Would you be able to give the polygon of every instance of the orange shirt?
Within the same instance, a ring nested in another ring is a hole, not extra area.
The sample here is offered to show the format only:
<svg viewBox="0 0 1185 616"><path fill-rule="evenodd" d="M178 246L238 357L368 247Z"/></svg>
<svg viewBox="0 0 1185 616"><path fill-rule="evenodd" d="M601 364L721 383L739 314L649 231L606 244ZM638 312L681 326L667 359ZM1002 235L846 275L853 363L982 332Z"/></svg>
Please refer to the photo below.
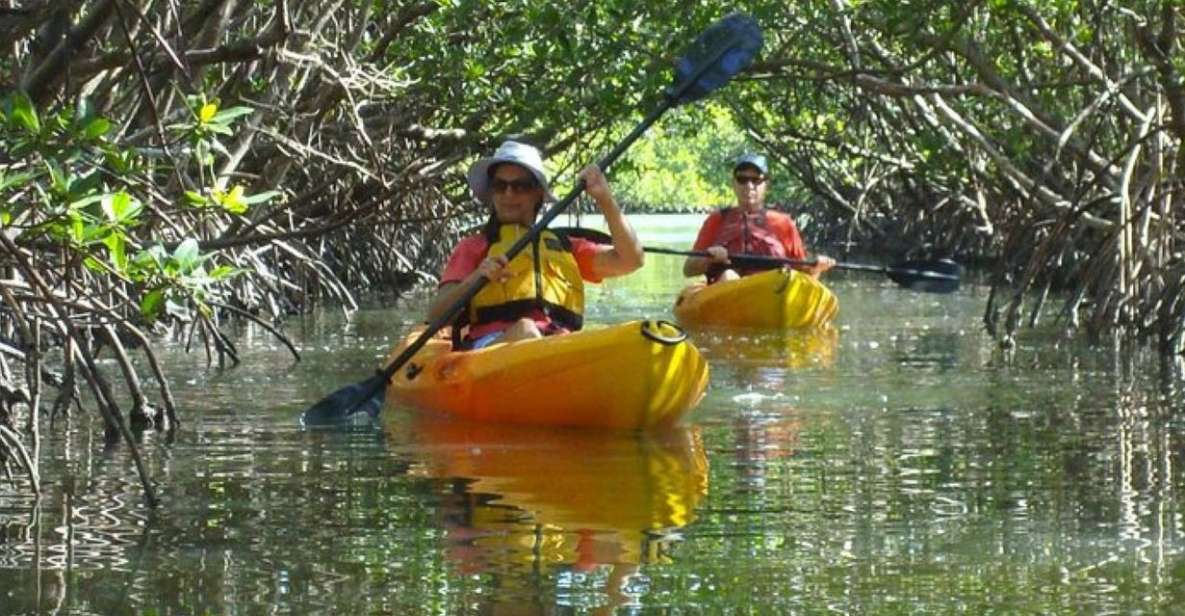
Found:
<svg viewBox="0 0 1185 616"><path fill-rule="evenodd" d="M768 226L777 236L781 241L786 252L786 257L790 259L807 259L805 246L793 220L788 214L766 209ZM715 244L723 221L722 210L716 210L710 214L703 224L697 236L693 250L701 251Z"/></svg>

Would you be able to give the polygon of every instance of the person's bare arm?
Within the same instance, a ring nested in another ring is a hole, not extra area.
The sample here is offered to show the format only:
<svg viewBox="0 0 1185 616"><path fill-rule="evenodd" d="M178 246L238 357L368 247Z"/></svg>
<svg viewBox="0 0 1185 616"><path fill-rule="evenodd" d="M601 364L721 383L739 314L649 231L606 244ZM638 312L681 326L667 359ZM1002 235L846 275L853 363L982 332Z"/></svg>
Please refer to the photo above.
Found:
<svg viewBox="0 0 1185 616"><path fill-rule="evenodd" d="M603 174L596 165L589 165L579 175L585 182L585 190L595 200L603 215L609 230L613 245L611 249L598 252L594 257L592 263L593 272L600 278L612 277L627 274L640 268L644 262L644 252L633 229L626 220L619 207Z"/></svg>
<svg viewBox="0 0 1185 616"><path fill-rule="evenodd" d="M510 274L504 270L508 262L504 255L486 257L472 273L460 282L448 282L441 284L427 311L427 321L433 321L444 316L448 309L461 299L465 292L471 285L476 284L478 278L484 276L490 280L504 279Z"/></svg>
<svg viewBox="0 0 1185 616"><path fill-rule="evenodd" d="M807 268L807 273L817 279L824 273L831 269L835 266L836 262L835 260L827 256L818 254L814 256L815 264Z"/></svg>
<svg viewBox="0 0 1185 616"><path fill-rule="evenodd" d="M690 277L704 275L712 265L717 264L726 265L730 263L727 250L724 246L715 245L708 247L705 251L711 255L707 257L691 256L684 261L683 272L686 277Z"/></svg>

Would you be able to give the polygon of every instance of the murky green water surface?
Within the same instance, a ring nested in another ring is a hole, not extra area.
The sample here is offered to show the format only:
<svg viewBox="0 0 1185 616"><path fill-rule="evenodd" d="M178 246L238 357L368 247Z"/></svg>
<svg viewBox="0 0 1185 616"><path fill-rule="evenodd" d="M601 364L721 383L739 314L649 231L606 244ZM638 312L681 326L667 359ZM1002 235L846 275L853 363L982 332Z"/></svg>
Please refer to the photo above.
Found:
<svg viewBox="0 0 1185 616"><path fill-rule="evenodd" d="M382 427L306 432L296 422L300 410L327 392L368 375L405 326L420 317L422 300L286 325L304 358L298 363L263 331L243 331L244 366L223 370L207 367L203 353L167 357L185 424L173 443L145 433L143 449L164 504L146 509L126 448L104 451L97 423L82 417L44 442L47 495L40 503L0 486L0 613L149 614L365 613L1185 613L1185 426L1178 397L1158 379L1156 364L1117 350L1066 343L1052 332L1025 334L1013 355L1000 353L981 329L985 290L972 286L950 296L912 294L875 275L829 276L842 308L834 335L694 334L713 367L709 395L678 431L651 437L432 423L405 412L388 413ZM679 258L651 255L643 272L592 291L589 321L605 323L641 317L670 318L670 303L682 284ZM694 219L637 219L647 243L686 246L695 232Z"/></svg>

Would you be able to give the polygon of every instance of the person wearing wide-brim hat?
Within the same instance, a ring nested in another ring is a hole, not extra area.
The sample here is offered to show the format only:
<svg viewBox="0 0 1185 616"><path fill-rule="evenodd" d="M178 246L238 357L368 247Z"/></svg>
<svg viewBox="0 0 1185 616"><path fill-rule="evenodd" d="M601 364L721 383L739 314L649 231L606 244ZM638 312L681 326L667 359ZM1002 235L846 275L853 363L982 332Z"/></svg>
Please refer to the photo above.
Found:
<svg viewBox="0 0 1185 616"><path fill-rule="evenodd" d="M710 253L705 257L687 257L683 268L685 276L707 275L708 284L723 280L732 280L761 270L733 267L728 255L745 254L803 260L807 258L806 249L792 216L765 208L765 198L769 180L769 169L766 156L754 153L745 153L733 160L732 187L737 200L737 206L713 211L703 223L692 250ZM814 265L804 269L815 278L835 266L835 261L824 255L816 255Z"/></svg>
<svg viewBox="0 0 1185 616"><path fill-rule="evenodd" d="M605 176L595 164L584 168L579 175L587 192L599 206L613 241L610 247L579 238L567 238L545 229L532 245L508 261L504 255L508 248L529 229L546 202L555 201L539 150L530 145L512 140L503 142L492 156L478 160L466 175L473 197L490 208L490 218L482 232L463 238L454 249L441 275L439 289L428 310L429 321L443 316L482 275L489 280L470 303L463 316L469 328L461 343L466 349L578 330L583 325L584 281L595 282L633 272L643 265L643 252L635 234L618 207Z"/></svg>

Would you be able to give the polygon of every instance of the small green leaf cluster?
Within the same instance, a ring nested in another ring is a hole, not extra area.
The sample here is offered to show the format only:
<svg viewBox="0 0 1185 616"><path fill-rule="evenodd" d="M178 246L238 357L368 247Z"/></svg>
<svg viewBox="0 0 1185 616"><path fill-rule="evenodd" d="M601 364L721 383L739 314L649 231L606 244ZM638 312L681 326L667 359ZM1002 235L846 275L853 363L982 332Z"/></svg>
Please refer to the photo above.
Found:
<svg viewBox="0 0 1185 616"><path fill-rule="evenodd" d="M158 243L138 253L131 265L132 275L140 280L152 282L151 288L143 296L140 302L141 315L149 322L163 314L186 321L192 318L189 302L208 315L209 307L206 300L217 291L218 283L238 274L243 271L227 265L220 265L208 270L205 264L214 254L202 254L197 241L190 237L178 245L171 253Z"/></svg>
<svg viewBox="0 0 1185 616"><path fill-rule="evenodd" d="M110 138L113 122L94 113L85 103L44 114L21 92L0 100L0 210L0 226L19 245L33 247L34 267L49 268L51 263L81 263L92 276L104 279L96 288L122 285L139 303L139 314L149 322L166 315L178 319L191 319L193 308L209 314L208 300L218 293L218 284L243 271L227 265L206 267L215 254L201 254L197 238L161 238L153 231L161 222L156 209L170 205L152 187L157 179L173 171L166 163L154 162L143 150L121 146ZM215 103L206 103L196 108L193 122L168 127L171 132L185 138L198 155L193 158L200 167L212 168L217 136L229 135L233 121L251 112L249 108L237 107L219 111ZM278 192L247 195L243 186L214 186L184 191L184 207L221 210L231 214L244 214L251 205L274 198ZM170 251L161 241L177 245Z"/></svg>
<svg viewBox="0 0 1185 616"><path fill-rule="evenodd" d="M95 117L85 105L43 116L25 95L17 93L0 104L0 138L11 154L0 162L0 195L3 199L0 222L23 241L49 240L86 254L88 267L120 273L127 269L128 231L142 222L143 202L129 191L126 180L133 175L140 163L134 152L124 151L105 139L112 125L106 118ZM106 248L107 258L101 262L94 257L102 246Z"/></svg>
<svg viewBox="0 0 1185 616"><path fill-rule="evenodd" d="M189 108L192 112L192 121L169 126L171 131L181 136L192 149L194 161L203 184L211 187L203 191L195 190L184 190L184 198L187 205L196 209L221 210L238 215L246 214L250 206L266 202L280 195L279 191L269 191L247 196L245 187L241 185L224 186L213 180L215 176L214 165L216 161L215 153L223 153L227 151L219 138L235 135L231 125L237 120L252 113L253 109L243 106L236 106L220 110L218 101L208 101L203 97L194 95L187 98Z"/></svg>

